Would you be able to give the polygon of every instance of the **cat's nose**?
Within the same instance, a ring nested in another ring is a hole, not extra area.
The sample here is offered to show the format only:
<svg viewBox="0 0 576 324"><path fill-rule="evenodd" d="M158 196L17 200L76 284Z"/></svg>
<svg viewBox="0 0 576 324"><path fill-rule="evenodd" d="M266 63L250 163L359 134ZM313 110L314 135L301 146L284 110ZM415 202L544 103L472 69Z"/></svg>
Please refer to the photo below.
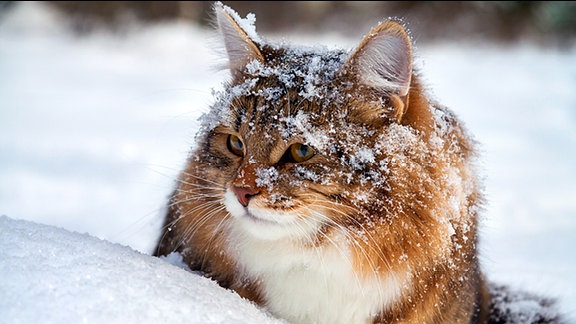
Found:
<svg viewBox="0 0 576 324"><path fill-rule="evenodd" d="M249 202L251 198L259 193L259 191L257 191L251 188L252 187L247 187L233 186L233 190L237 198L241 205L245 207L247 207Z"/></svg>

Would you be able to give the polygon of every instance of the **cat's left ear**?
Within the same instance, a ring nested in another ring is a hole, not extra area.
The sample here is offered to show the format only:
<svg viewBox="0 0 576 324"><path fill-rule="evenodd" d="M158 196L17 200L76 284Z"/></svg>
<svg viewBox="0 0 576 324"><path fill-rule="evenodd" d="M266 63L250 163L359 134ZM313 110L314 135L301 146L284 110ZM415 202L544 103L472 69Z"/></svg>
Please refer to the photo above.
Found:
<svg viewBox="0 0 576 324"><path fill-rule="evenodd" d="M352 70L362 84L381 93L383 97L399 98L402 102L402 107L398 107L401 111L397 112L399 120L404 113L410 88L412 72L412 47L410 38L406 30L400 23L393 21L386 21L373 28L351 55L346 64L348 69Z"/></svg>
<svg viewBox="0 0 576 324"><path fill-rule="evenodd" d="M264 63L264 59L259 48L256 44L250 37L245 29L239 24L240 18L236 12L219 2L215 2L214 9L218 28L223 37L229 62L229 68L234 78L238 77L243 71L246 65L254 59Z"/></svg>

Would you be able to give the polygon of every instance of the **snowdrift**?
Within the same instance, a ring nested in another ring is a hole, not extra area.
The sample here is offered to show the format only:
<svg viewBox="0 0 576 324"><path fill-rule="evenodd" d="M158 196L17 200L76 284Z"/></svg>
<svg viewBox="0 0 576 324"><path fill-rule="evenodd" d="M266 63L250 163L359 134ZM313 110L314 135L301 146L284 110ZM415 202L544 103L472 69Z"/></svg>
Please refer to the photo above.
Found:
<svg viewBox="0 0 576 324"><path fill-rule="evenodd" d="M206 278L175 266L163 260L137 252L127 247L98 239L89 235L70 232L63 229L21 220L14 220L2 215L0 219L0 303L0 322L45 323L77 323L81 322L104 323L279 323L254 305Z"/></svg>

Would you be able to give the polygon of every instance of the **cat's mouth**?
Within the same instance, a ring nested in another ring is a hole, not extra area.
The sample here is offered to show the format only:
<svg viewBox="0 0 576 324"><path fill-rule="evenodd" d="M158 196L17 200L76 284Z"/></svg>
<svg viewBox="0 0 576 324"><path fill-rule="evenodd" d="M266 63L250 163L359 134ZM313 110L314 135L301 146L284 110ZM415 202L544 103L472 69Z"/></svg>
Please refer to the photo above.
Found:
<svg viewBox="0 0 576 324"><path fill-rule="evenodd" d="M255 203L246 207L241 207L241 209L231 207L236 210L231 214L239 219L246 220L252 222L266 224L271 225L284 226L288 226L298 221L298 215L281 209L277 210L264 207L260 207Z"/></svg>
<svg viewBox="0 0 576 324"><path fill-rule="evenodd" d="M243 217L250 221L267 224L272 225L282 225L276 221L263 218L256 215L246 210L246 211Z"/></svg>
<svg viewBox="0 0 576 324"><path fill-rule="evenodd" d="M227 210L232 216L238 219L246 218L248 220L255 222L260 222L279 225L288 224L294 222L298 217L288 210L290 209L283 205L276 208L271 208L266 205L265 199L258 197L251 199L249 203L241 204L238 200L236 196L231 190L227 190L224 201Z"/></svg>
<svg viewBox="0 0 576 324"><path fill-rule="evenodd" d="M224 200L226 208L235 221L239 228L257 238L268 240L275 240L287 237L297 238L308 237L317 230L320 226L319 222L313 219L310 219L297 208L291 208L287 209L283 208L270 208L265 206L264 199L260 200L255 197L246 207L239 203L237 197L231 191L227 191Z"/></svg>

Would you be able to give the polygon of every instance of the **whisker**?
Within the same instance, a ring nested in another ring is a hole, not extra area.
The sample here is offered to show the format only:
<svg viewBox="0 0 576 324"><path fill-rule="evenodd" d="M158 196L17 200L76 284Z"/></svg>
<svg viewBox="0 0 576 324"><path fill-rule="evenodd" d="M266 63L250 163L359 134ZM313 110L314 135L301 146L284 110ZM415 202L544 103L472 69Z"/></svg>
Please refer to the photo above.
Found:
<svg viewBox="0 0 576 324"><path fill-rule="evenodd" d="M307 206L302 207L321 219L322 222L327 223L340 229L342 233L346 236L349 234L347 230L339 224L333 222L330 218L319 212ZM333 246L351 267L352 267L354 263L347 253L344 253L341 246L336 242L328 235L322 231L318 232ZM357 286L361 288L361 282L356 272L353 272Z"/></svg>
<svg viewBox="0 0 576 324"><path fill-rule="evenodd" d="M229 218L230 215L228 213L223 205L220 206L220 207L214 210L214 214L217 214L224 211L226 215L225 217L222 217L220 221L212 231L212 235L210 237L205 248L209 250L216 240L216 236L220 230ZM202 260L202 267L203 269L206 263L206 259L209 255L205 254Z"/></svg>
<svg viewBox="0 0 576 324"><path fill-rule="evenodd" d="M181 172L181 175L185 175L187 177L202 181L207 183L212 184L220 188L222 187L222 184L216 181L204 178L194 174L190 173L185 170ZM182 183L190 185L196 185L196 183L192 183L184 180L180 178L177 179L178 183Z"/></svg>

